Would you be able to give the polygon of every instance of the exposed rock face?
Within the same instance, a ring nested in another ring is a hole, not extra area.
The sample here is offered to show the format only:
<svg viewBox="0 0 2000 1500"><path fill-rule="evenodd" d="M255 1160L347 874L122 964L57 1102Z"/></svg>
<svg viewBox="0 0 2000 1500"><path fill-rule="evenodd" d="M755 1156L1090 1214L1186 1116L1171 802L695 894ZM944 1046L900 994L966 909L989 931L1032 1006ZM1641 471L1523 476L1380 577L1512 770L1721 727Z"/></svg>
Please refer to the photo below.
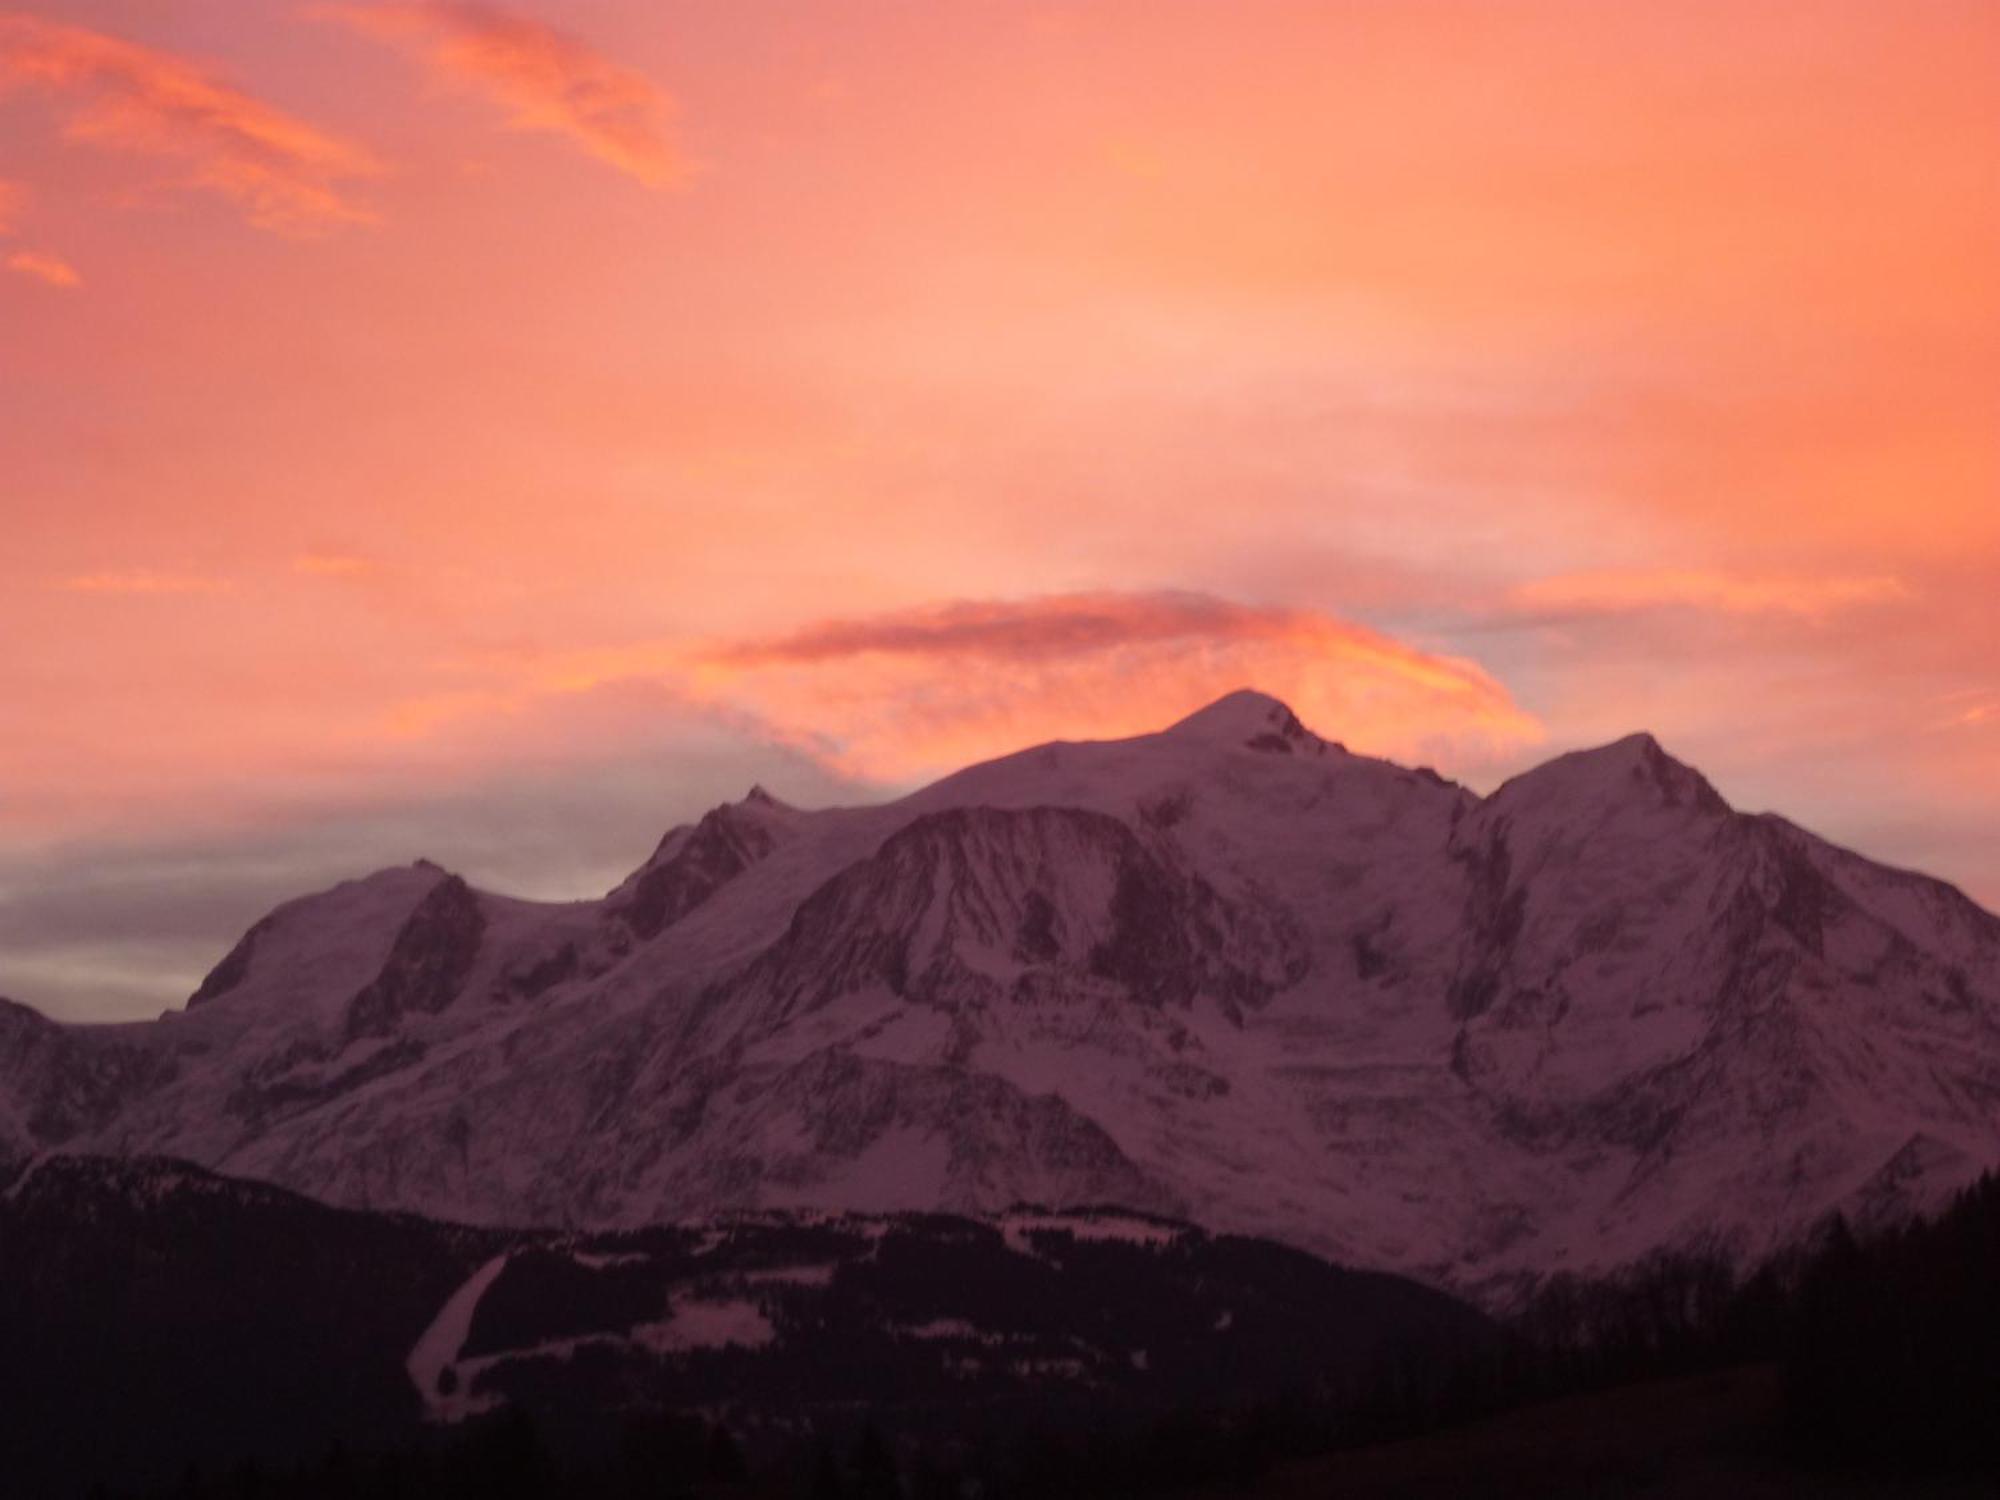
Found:
<svg viewBox="0 0 2000 1500"><path fill-rule="evenodd" d="M472 970L486 926L485 917L469 887L456 875L441 880L410 915L399 931L382 970L354 998L347 1008L346 1032L349 1039L390 1034L402 1017L413 1012L436 1014L457 998Z"/></svg>
<svg viewBox="0 0 2000 1500"><path fill-rule="evenodd" d="M743 805L719 807L705 815L694 828L670 833L652 860L607 901L608 913L641 941L650 941L769 854L781 840L784 826L766 815L776 804L760 789Z"/></svg>
<svg viewBox="0 0 2000 1500"><path fill-rule="evenodd" d="M1755 1256L1839 1207L1876 1218L1925 1209L2000 1155L2000 922L1939 882L1874 865L1769 815L1744 816L1646 735L1554 760L1482 799L1434 775L1348 754L1269 699L1238 693L1154 737L1044 746L970 769L884 807L803 813L759 793L670 833L651 860L602 902L544 907L478 892L429 865L384 872L277 909L216 968L189 1011L143 1027L71 1028L0 1005L0 1158L50 1148L171 1153L350 1204L415 1208L476 1221L614 1226L752 1206L991 1211L1022 1200L1162 1209L1502 1298L1535 1274L1606 1269L1663 1246L1722 1245Z"/></svg>
<svg viewBox="0 0 2000 1500"><path fill-rule="evenodd" d="M71 1139L94 1132L114 1119L130 1098L172 1081L176 1066L171 1055L131 1040L59 1026L24 1006L0 998L0 1163L23 1160L47 1142Z"/></svg>
<svg viewBox="0 0 2000 1500"><path fill-rule="evenodd" d="M1302 940L1280 912L1226 901L1199 876L1176 867L1116 817L1074 808L997 809L973 807L923 814L801 903L783 937L734 986L769 998L772 1024L876 985L905 1001L954 1012L1063 990L1087 994L1111 985L1132 1005L1186 1007L1203 995L1232 1004L1261 1002L1302 977L1309 965Z"/></svg>
<svg viewBox="0 0 2000 1500"><path fill-rule="evenodd" d="M254 924L231 950L205 977L187 1001L187 1007L191 1010L234 990L249 976L253 956L259 940L269 929L272 919L267 917Z"/></svg>

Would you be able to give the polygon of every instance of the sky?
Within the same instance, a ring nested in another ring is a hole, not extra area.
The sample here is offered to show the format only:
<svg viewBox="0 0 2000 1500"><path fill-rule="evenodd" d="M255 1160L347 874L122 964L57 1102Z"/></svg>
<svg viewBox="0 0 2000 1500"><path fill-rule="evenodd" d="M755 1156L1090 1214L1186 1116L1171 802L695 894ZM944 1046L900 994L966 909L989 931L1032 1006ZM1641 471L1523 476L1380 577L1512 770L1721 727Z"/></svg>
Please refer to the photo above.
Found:
<svg viewBox="0 0 2000 1500"><path fill-rule="evenodd" d="M1549 755L1648 728L1727 795L2000 904L2000 8L1982 0L1508 0L734 0L507 0L507 4L193 0L0 0L0 992L68 1019L133 1019L178 1003L249 922L284 897L425 855L499 890L568 899L609 888L673 825L758 783L802 805L879 798L1025 743L1149 731L1245 684L1278 694L1325 736L1489 787Z"/></svg>

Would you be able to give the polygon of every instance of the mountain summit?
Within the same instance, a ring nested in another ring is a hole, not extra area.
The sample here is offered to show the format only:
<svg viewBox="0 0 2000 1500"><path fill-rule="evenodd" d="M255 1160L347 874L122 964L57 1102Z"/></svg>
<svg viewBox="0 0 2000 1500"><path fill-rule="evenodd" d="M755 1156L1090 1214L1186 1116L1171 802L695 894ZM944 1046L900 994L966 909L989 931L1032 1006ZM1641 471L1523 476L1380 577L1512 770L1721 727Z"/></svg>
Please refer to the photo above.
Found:
<svg viewBox="0 0 2000 1500"><path fill-rule="evenodd" d="M1191 1217L1501 1300L1541 1274L1609 1269L1668 1246L1770 1252L1833 1210L1885 1218L1933 1206L2000 1155L2000 922L1939 882L1876 865L1774 817L1742 815L1647 735L1555 759L1485 796L1321 740L1278 700L1246 690L1147 737L1043 746L972 767L889 805L807 812L760 791L668 833L647 863L601 901L548 906L482 892L428 864L384 872L279 906L225 957L182 1012L142 1026L62 1027L23 1007L0 1007L0 1172L47 1150L178 1156L352 1206L413 1208L475 1222L610 1227L752 1207L878 1211L1112 1204Z"/></svg>
<svg viewBox="0 0 2000 1500"><path fill-rule="evenodd" d="M1307 729L1285 703L1261 692L1247 689L1234 692L1181 720L1164 732L1166 736L1184 740L1241 745L1249 748L1289 752L1301 746L1321 747L1325 743Z"/></svg>

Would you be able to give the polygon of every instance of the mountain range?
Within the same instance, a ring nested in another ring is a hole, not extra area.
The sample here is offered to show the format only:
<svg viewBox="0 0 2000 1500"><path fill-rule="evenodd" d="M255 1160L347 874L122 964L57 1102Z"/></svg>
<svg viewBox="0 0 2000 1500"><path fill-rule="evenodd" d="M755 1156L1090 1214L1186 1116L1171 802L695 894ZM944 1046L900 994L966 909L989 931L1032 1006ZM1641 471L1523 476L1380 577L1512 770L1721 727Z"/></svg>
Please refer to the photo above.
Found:
<svg viewBox="0 0 2000 1500"><path fill-rule="evenodd" d="M1940 881L1873 863L1769 814L1743 814L1645 734L1553 760L1481 796L1434 773L1347 752L1267 696L1242 691L1158 733L1114 742L1052 743L969 768L886 805L804 811L759 790L666 834L646 863L601 900L546 905L482 891L429 862L383 871L280 906L250 929L179 1010L138 1025L68 1026L0 1001L0 1181L53 1154L182 1159L345 1207L418 1211L467 1224L602 1232L747 1211L996 1215L1018 1206L1120 1205L1418 1278L1499 1307L1550 1273L1602 1274L1663 1250L1710 1249L1754 1260L1838 1210L1866 1223L1928 1210L2000 1157L2000 921Z"/></svg>

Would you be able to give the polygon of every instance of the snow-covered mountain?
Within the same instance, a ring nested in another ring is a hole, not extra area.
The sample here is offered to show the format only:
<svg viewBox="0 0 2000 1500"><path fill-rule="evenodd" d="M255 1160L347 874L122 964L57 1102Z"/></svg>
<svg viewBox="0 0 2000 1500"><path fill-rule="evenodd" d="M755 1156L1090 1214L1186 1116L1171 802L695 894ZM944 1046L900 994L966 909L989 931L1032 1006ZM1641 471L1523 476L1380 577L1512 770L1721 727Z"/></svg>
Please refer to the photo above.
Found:
<svg viewBox="0 0 2000 1500"><path fill-rule="evenodd" d="M70 1027L0 1004L0 1163L50 1149L178 1156L352 1206L408 1208L474 1222L614 1228L747 1208L879 1211L1116 1203L1284 1240L1350 1264L1395 1269L1494 1299L1548 1271L1603 1271L1663 1247L1775 1248L1836 1207L1867 1219L1927 1208L2000 1157L2000 922L1939 881L1878 866L1769 815L1743 815L1646 735L1557 759L1481 797L1434 774L1356 755L1309 732L1281 703L1246 691L1153 735L1118 742L1049 744L970 768L887 806L805 812L757 791L667 835L643 867L602 901L546 906L478 891L430 864L382 872L282 906L252 928L180 1012L140 1026Z"/></svg>

